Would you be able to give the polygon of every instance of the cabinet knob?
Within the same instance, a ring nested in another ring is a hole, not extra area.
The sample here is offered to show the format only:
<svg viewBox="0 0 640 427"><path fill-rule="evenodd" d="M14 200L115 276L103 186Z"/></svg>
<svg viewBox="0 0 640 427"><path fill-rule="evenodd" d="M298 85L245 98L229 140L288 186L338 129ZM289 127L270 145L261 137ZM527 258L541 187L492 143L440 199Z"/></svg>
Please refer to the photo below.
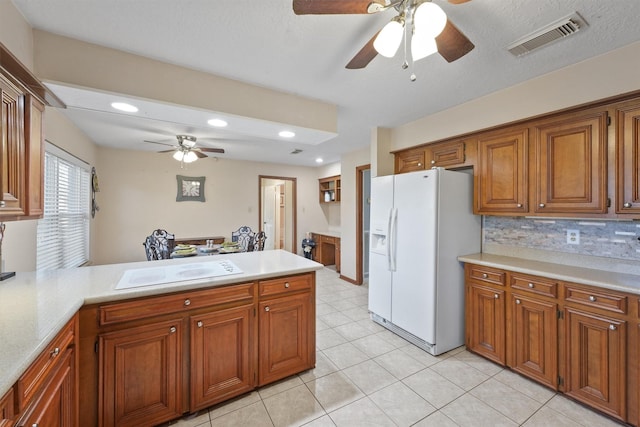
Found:
<svg viewBox="0 0 640 427"><path fill-rule="evenodd" d="M289 282L285 282L284 286L285 288L289 288L290 286Z"/></svg>
<svg viewBox="0 0 640 427"><path fill-rule="evenodd" d="M175 333L177 330L175 326L171 326L173 327L170 327L170 333Z"/></svg>
<svg viewBox="0 0 640 427"><path fill-rule="evenodd" d="M203 328L203 323L202 321L198 321L197 323L197 327L201 328L202 326Z"/></svg>
<svg viewBox="0 0 640 427"><path fill-rule="evenodd" d="M522 208L523 206L523 204L519 203L515 206L517 206L517 208Z"/></svg>
<svg viewBox="0 0 640 427"><path fill-rule="evenodd" d="M499 294L495 293L497 294L494 294L494 298L497 299L499 299Z"/></svg>
<svg viewBox="0 0 640 427"><path fill-rule="evenodd" d="M540 203L539 206L540 208L544 208L545 206L545 204L544 203Z"/></svg>
<svg viewBox="0 0 640 427"><path fill-rule="evenodd" d="M185 299L184 304L184 306L189 306L191 303L190 299Z"/></svg>
<svg viewBox="0 0 640 427"><path fill-rule="evenodd" d="M270 311L270 307L268 306L267 305L264 309L265 312L269 312Z"/></svg>
<svg viewBox="0 0 640 427"><path fill-rule="evenodd" d="M623 207L627 208L631 208L632 206L632 204L628 202L627 202L623 204Z"/></svg>
<svg viewBox="0 0 640 427"><path fill-rule="evenodd" d="M591 295L589 297L589 301L594 302L598 299L595 296Z"/></svg>
<svg viewBox="0 0 640 427"><path fill-rule="evenodd" d="M521 300L517 299L516 298L516 302L515 300L516 304L521 304Z"/></svg>
<svg viewBox="0 0 640 427"><path fill-rule="evenodd" d="M483 273L482 276L484 279L488 278L488 274L487 273Z"/></svg>
<svg viewBox="0 0 640 427"><path fill-rule="evenodd" d="M532 283L528 283L528 287L530 288L534 288L534 284Z"/></svg>
<svg viewBox="0 0 640 427"><path fill-rule="evenodd" d="M50 353L51 357L54 357L58 355L60 351L61 350L57 347L53 349Z"/></svg>
<svg viewBox="0 0 640 427"><path fill-rule="evenodd" d="M617 328L617 326L613 324L610 324L609 327L610 330L615 331Z"/></svg>
<svg viewBox="0 0 640 427"><path fill-rule="evenodd" d="M436 163L435 159L434 161L433 159L431 162L432 165L435 165Z"/></svg>
<svg viewBox="0 0 640 427"><path fill-rule="evenodd" d="M418 161L417 166L422 166L422 164L423 163L419 162Z"/></svg>
<svg viewBox="0 0 640 427"><path fill-rule="evenodd" d="M39 427L38 423L33 423L31 427Z"/></svg>
<svg viewBox="0 0 640 427"><path fill-rule="evenodd" d="M4 201L0 201L0 208L2 208L6 206L6 202Z"/></svg>

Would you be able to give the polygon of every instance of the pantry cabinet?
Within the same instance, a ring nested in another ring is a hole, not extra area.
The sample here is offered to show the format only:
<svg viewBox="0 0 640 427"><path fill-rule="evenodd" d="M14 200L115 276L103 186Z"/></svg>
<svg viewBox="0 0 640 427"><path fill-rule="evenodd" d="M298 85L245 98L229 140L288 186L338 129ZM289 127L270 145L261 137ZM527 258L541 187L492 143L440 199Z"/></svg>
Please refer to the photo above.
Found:
<svg viewBox="0 0 640 427"><path fill-rule="evenodd" d="M616 139L617 143L616 158L616 212L620 214L640 214L640 100L636 100L616 110L617 127L616 132Z"/></svg>

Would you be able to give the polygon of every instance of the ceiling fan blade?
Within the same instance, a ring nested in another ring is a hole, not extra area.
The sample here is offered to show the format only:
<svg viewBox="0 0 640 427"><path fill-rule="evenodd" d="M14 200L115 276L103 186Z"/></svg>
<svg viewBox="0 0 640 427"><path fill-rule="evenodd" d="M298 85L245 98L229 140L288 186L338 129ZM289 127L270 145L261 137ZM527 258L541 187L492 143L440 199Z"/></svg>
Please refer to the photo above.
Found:
<svg viewBox="0 0 640 427"><path fill-rule="evenodd" d="M158 151L158 153L165 153L172 152L176 151L176 149L172 149L170 150L166 150Z"/></svg>
<svg viewBox="0 0 640 427"><path fill-rule="evenodd" d="M361 69L365 67L376 57L378 53L374 48L373 44L380 31L378 31L363 47L351 60L346 66L347 69Z"/></svg>
<svg viewBox="0 0 640 427"><path fill-rule="evenodd" d="M201 147L196 150L198 150L204 152L221 153L225 153L225 150L221 148L215 148Z"/></svg>
<svg viewBox="0 0 640 427"><path fill-rule="evenodd" d="M191 152L192 152L199 158L205 158L208 156L200 151L201 150L196 149L192 149Z"/></svg>
<svg viewBox="0 0 640 427"><path fill-rule="evenodd" d="M315 14L366 14L369 4L376 3L384 5L384 2L380 0L293 0L293 10L296 15Z"/></svg>
<svg viewBox="0 0 640 427"><path fill-rule="evenodd" d="M454 25L448 20L447 21L446 26L440 35L436 37L436 40L438 51L445 60L450 63L462 57L474 49L475 45Z"/></svg>
<svg viewBox="0 0 640 427"><path fill-rule="evenodd" d="M467 2L471 0L448 0L449 3L454 4L462 4Z"/></svg>
<svg viewBox="0 0 640 427"><path fill-rule="evenodd" d="M159 142L147 140L143 140L143 142L151 143L156 144L168 146L173 147L176 145L174 144L170 144Z"/></svg>

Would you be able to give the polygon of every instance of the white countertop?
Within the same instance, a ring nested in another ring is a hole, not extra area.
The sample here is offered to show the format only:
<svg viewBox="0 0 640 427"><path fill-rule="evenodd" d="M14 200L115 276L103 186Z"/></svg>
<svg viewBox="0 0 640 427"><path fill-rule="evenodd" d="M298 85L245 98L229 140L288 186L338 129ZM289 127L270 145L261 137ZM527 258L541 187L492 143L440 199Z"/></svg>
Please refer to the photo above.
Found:
<svg viewBox="0 0 640 427"><path fill-rule="evenodd" d="M15 277L0 283L0 397L8 390L62 328L83 305L126 299L255 280L314 271L322 268L321 264L283 250L266 251L195 257L168 260L107 265L41 272L17 273ZM118 290L114 289L126 270L148 268L155 264L159 266L212 262L223 258L231 260L243 273L237 274Z"/></svg>
<svg viewBox="0 0 640 427"><path fill-rule="evenodd" d="M481 253L465 256L459 256L458 261L503 269L528 274L547 277L559 280L595 286L640 295L640 275L622 273L554 263L492 254Z"/></svg>

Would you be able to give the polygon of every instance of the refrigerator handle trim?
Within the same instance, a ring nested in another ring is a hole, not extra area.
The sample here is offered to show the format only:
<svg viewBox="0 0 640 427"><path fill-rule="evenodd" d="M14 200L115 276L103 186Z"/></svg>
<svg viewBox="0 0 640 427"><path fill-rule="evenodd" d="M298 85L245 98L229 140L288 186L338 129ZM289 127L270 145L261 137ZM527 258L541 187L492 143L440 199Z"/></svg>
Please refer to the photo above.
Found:
<svg viewBox="0 0 640 427"><path fill-rule="evenodd" d="M393 208L393 212L392 216L390 232L391 239L388 238L390 247L388 251L389 263L390 271L396 271L396 250L397 218L398 208Z"/></svg>
<svg viewBox="0 0 640 427"><path fill-rule="evenodd" d="M390 272L391 270L391 253L392 225L393 212L393 208L391 208L388 213L387 230L386 246L387 264L387 268Z"/></svg>

